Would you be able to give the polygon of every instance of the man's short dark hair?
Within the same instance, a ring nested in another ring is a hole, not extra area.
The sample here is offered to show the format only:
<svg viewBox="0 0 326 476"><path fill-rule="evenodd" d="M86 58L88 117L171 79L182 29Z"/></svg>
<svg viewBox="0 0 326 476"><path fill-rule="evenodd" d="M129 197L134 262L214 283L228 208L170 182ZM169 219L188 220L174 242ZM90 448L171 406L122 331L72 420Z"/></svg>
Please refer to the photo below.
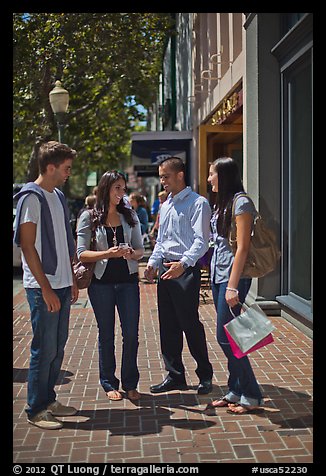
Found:
<svg viewBox="0 0 326 476"><path fill-rule="evenodd" d="M75 150L71 148L67 145L56 141L49 141L41 144L39 148L38 155L39 170L42 175L46 172L47 165L52 164L57 167L66 160L75 158L77 154Z"/></svg>
<svg viewBox="0 0 326 476"><path fill-rule="evenodd" d="M159 167L163 165L167 165L174 171L178 173L179 172L183 172L185 177L186 172L185 165L182 159L178 157L172 156L171 157L165 158L158 163Z"/></svg>

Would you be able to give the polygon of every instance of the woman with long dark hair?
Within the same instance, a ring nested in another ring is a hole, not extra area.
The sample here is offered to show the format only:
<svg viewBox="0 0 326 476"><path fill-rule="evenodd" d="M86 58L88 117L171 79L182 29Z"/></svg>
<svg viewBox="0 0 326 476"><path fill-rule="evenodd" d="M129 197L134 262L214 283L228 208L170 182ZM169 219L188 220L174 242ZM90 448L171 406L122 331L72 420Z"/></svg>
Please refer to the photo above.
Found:
<svg viewBox="0 0 326 476"><path fill-rule="evenodd" d="M253 223L257 212L251 199L243 195L244 191L237 165L233 158L223 157L214 161L210 167L208 180L213 192L217 192L215 208L212 218L211 224L214 241L214 250L211 262L211 272L213 299L217 313L217 340L227 358L229 375L228 382L228 391L221 399L215 400L207 406L207 410L217 407L228 407L229 412L240 414L259 411L263 401L260 389L248 358L246 355L240 359L234 357L223 326L232 319L231 308L235 314L239 314L248 292L251 284L251 278L244 276L243 271L249 248ZM233 206L234 210L237 239L237 250L234 256L228 242L231 225Z"/></svg>
<svg viewBox="0 0 326 476"><path fill-rule="evenodd" d="M98 223L96 230L96 251L90 250L91 232L91 215L88 211L84 211L79 220L77 232L77 253L80 260L86 262L96 261L94 273L88 292L98 326L99 363L100 381L103 388L110 400L119 400L123 398L119 390L119 380L115 375L116 368L115 347L115 307L117 307L121 325L123 342L121 369L121 380L122 388L130 400L137 400L141 397L137 389L139 374L137 363L140 304L138 269L138 261L143 255L144 251L139 220L135 211L127 205L124 196L126 192L126 180L123 174L113 171L104 173L99 182L96 203L94 210Z"/></svg>

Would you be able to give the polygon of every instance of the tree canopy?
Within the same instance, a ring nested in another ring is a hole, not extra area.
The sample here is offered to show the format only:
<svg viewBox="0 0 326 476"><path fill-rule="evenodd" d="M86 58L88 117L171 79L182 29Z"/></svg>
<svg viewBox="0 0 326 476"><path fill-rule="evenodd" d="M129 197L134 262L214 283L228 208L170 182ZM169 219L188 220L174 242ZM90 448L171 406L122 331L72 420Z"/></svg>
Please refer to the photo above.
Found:
<svg viewBox="0 0 326 476"><path fill-rule="evenodd" d="M14 53L13 60L13 89L14 93L13 116L14 156L14 180L22 181L26 173L31 152L38 138L47 139L57 139L57 127L51 108L48 96L56 80L60 80L63 87L69 91L70 100L63 140L78 151L78 158L74 166L74 173L85 175L90 170L96 170L100 173L110 168L121 167L129 158L129 141L133 123L144 118L136 106L141 104L147 109L156 99L158 75L161 68L162 56L166 40L173 30L172 16L167 13L13 13L13 26Z"/></svg>

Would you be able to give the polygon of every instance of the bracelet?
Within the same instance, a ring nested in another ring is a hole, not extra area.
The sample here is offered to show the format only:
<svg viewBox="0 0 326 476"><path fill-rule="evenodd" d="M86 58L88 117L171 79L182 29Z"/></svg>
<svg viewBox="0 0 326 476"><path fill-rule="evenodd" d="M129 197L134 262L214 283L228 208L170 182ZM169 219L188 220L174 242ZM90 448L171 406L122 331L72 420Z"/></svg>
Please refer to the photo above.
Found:
<svg viewBox="0 0 326 476"><path fill-rule="evenodd" d="M226 290L234 292L238 294L239 294L239 292L236 288L226 287Z"/></svg>

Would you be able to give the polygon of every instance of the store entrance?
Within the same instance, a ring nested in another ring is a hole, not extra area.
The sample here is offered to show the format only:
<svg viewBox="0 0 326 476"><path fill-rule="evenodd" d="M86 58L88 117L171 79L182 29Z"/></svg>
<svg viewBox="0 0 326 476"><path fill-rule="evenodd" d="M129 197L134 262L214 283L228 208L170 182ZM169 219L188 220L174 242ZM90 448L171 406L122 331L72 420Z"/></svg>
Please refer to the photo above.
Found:
<svg viewBox="0 0 326 476"><path fill-rule="evenodd" d="M242 134L240 134L235 138L233 142L226 142L227 137L220 134L212 134L208 136L207 145L207 177L209 170L210 164L215 160L220 157L232 157L236 161L240 171L241 179L243 179L243 145ZM211 187L207 184L207 198L212 206L215 202L216 198L216 194L211 191Z"/></svg>
<svg viewBox="0 0 326 476"><path fill-rule="evenodd" d="M210 165L217 157L229 156L233 157L238 163L242 177L243 169L243 139L242 123L237 124L227 124L203 125L199 126L199 193L205 196L211 193L208 187L207 180Z"/></svg>

